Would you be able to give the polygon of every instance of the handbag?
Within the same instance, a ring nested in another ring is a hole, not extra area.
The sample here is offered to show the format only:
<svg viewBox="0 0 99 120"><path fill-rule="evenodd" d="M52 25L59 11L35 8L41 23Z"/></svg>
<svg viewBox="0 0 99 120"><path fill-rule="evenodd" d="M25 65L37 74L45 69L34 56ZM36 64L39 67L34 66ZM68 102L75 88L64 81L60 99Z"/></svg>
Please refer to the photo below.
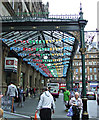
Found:
<svg viewBox="0 0 99 120"><path fill-rule="evenodd" d="M34 120L38 120L40 117L39 113L37 112L35 112Z"/></svg>
<svg viewBox="0 0 99 120"><path fill-rule="evenodd" d="M72 117L73 116L73 112L72 105L68 111L67 116Z"/></svg>
<svg viewBox="0 0 99 120"><path fill-rule="evenodd" d="M37 112L35 112L35 115L34 120L37 120Z"/></svg>

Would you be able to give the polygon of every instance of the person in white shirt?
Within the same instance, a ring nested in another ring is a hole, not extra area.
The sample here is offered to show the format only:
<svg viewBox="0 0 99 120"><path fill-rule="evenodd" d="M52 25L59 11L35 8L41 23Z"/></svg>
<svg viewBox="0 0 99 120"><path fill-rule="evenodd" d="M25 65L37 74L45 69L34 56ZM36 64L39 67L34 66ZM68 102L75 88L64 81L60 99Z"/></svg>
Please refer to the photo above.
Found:
<svg viewBox="0 0 99 120"><path fill-rule="evenodd" d="M7 95L11 97L12 97L14 103L14 97L16 96L18 99L18 92L16 87L12 81L11 82L9 86L8 85ZM13 111L11 112L15 112L15 107L13 102Z"/></svg>
<svg viewBox="0 0 99 120"><path fill-rule="evenodd" d="M73 112L72 120L80 120L80 111L82 107L82 101L80 97L79 99L79 93L77 92L75 92L75 95L72 99L71 97L70 104L72 106Z"/></svg>
<svg viewBox="0 0 99 120"><path fill-rule="evenodd" d="M55 109L55 105L53 97L50 92L49 92L47 88L43 88L43 92L40 97L39 103L38 104L36 112L38 112L39 109L40 111L40 116L41 120L51 120L51 109L54 109L52 111L54 115Z"/></svg>

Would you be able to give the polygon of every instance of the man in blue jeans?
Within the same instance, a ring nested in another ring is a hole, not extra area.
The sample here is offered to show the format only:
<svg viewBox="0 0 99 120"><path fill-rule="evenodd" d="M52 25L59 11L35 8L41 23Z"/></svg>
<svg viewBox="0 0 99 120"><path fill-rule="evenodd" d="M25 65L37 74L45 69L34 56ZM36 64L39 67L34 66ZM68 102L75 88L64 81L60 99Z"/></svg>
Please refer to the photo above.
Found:
<svg viewBox="0 0 99 120"><path fill-rule="evenodd" d="M10 85L8 87L7 95L11 97L12 97L13 107L13 111L11 112L15 112L14 99L15 95L18 99L18 92L16 87L12 81L11 81Z"/></svg>

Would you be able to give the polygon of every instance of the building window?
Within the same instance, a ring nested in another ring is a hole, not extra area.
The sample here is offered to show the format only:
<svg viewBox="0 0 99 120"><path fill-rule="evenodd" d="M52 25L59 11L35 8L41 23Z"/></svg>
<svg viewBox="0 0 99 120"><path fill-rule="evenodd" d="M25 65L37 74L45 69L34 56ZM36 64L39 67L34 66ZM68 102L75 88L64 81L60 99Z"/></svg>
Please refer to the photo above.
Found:
<svg viewBox="0 0 99 120"><path fill-rule="evenodd" d="M85 62L85 65L87 65L87 62Z"/></svg>
<svg viewBox="0 0 99 120"><path fill-rule="evenodd" d="M78 75L76 75L76 80L78 80Z"/></svg>
<svg viewBox="0 0 99 120"><path fill-rule="evenodd" d="M89 65L92 65L92 62L89 62Z"/></svg>
<svg viewBox="0 0 99 120"><path fill-rule="evenodd" d="M94 68L94 73L96 73L96 68Z"/></svg>
<svg viewBox="0 0 99 120"><path fill-rule="evenodd" d="M92 75L90 75L90 80L92 80Z"/></svg>
<svg viewBox="0 0 99 120"><path fill-rule="evenodd" d="M87 73L87 68L85 68L85 73Z"/></svg>
<svg viewBox="0 0 99 120"><path fill-rule="evenodd" d="M93 58L96 58L96 55L93 55Z"/></svg>
<svg viewBox="0 0 99 120"><path fill-rule="evenodd" d="M80 63L79 61L79 65L82 65L81 61Z"/></svg>
<svg viewBox="0 0 99 120"><path fill-rule="evenodd" d="M80 75L80 80L82 80L82 75Z"/></svg>
<svg viewBox="0 0 99 120"><path fill-rule="evenodd" d="M82 73L82 67L80 67L80 73Z"/></svg>
<svg viewBox="0 0 99 120"><path fill-rule="evenodd" d="M74 64L78 66L78 62L74 62L76 63Z"/></svg>
<svg viewBox="0 0 99 120"><path fill-rule="evenodd" d="M92 73L92 68L90 68L90 73Z"/></svg>
<svg viewBox="0 0 99 120"><path fill-rule="evenodd" d="M91 58L91 55L89 55L89 58Z"/></svg>
<svg viewBox="0 0 99 120"><path fill-rule="evenodd" d="M96 65L96 61L93 61L93 65Z"/></svg>
<svg viewBox="0 0 99 120"><path fill-rule="evenodd" d="M85 79L87 79L87 75L85 75Z"/></svg>
<svg viewBox="0 0 99 120"><path fill-rule="evenodd" d="M94 75L94 80L97 80L97 75Z"/></svg>
<svg viewBox="0 0 99 120"><path fill-rule="evenodd" d="M78 69L76 69L76 73L78 73Z"/></svg>

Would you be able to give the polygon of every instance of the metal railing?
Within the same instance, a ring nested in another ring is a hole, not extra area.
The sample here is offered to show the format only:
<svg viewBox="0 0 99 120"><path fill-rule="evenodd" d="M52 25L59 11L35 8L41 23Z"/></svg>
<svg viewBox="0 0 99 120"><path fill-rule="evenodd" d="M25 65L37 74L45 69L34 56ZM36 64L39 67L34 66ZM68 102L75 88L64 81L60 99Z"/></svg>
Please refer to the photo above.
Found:
<svg viewBox="0 0 99 120"><path fill-rule="evenodd" d="M9 22L7 21L11 22L9 21L13 22L18 21L63 21L74 20L74 21L79 19L80 17L80 16L76 14L74 15L69 14L71 15L49 15L44 17L39 15L40 14L37 14L31 17L32 16L0 16L0 21Z"/></svg>

